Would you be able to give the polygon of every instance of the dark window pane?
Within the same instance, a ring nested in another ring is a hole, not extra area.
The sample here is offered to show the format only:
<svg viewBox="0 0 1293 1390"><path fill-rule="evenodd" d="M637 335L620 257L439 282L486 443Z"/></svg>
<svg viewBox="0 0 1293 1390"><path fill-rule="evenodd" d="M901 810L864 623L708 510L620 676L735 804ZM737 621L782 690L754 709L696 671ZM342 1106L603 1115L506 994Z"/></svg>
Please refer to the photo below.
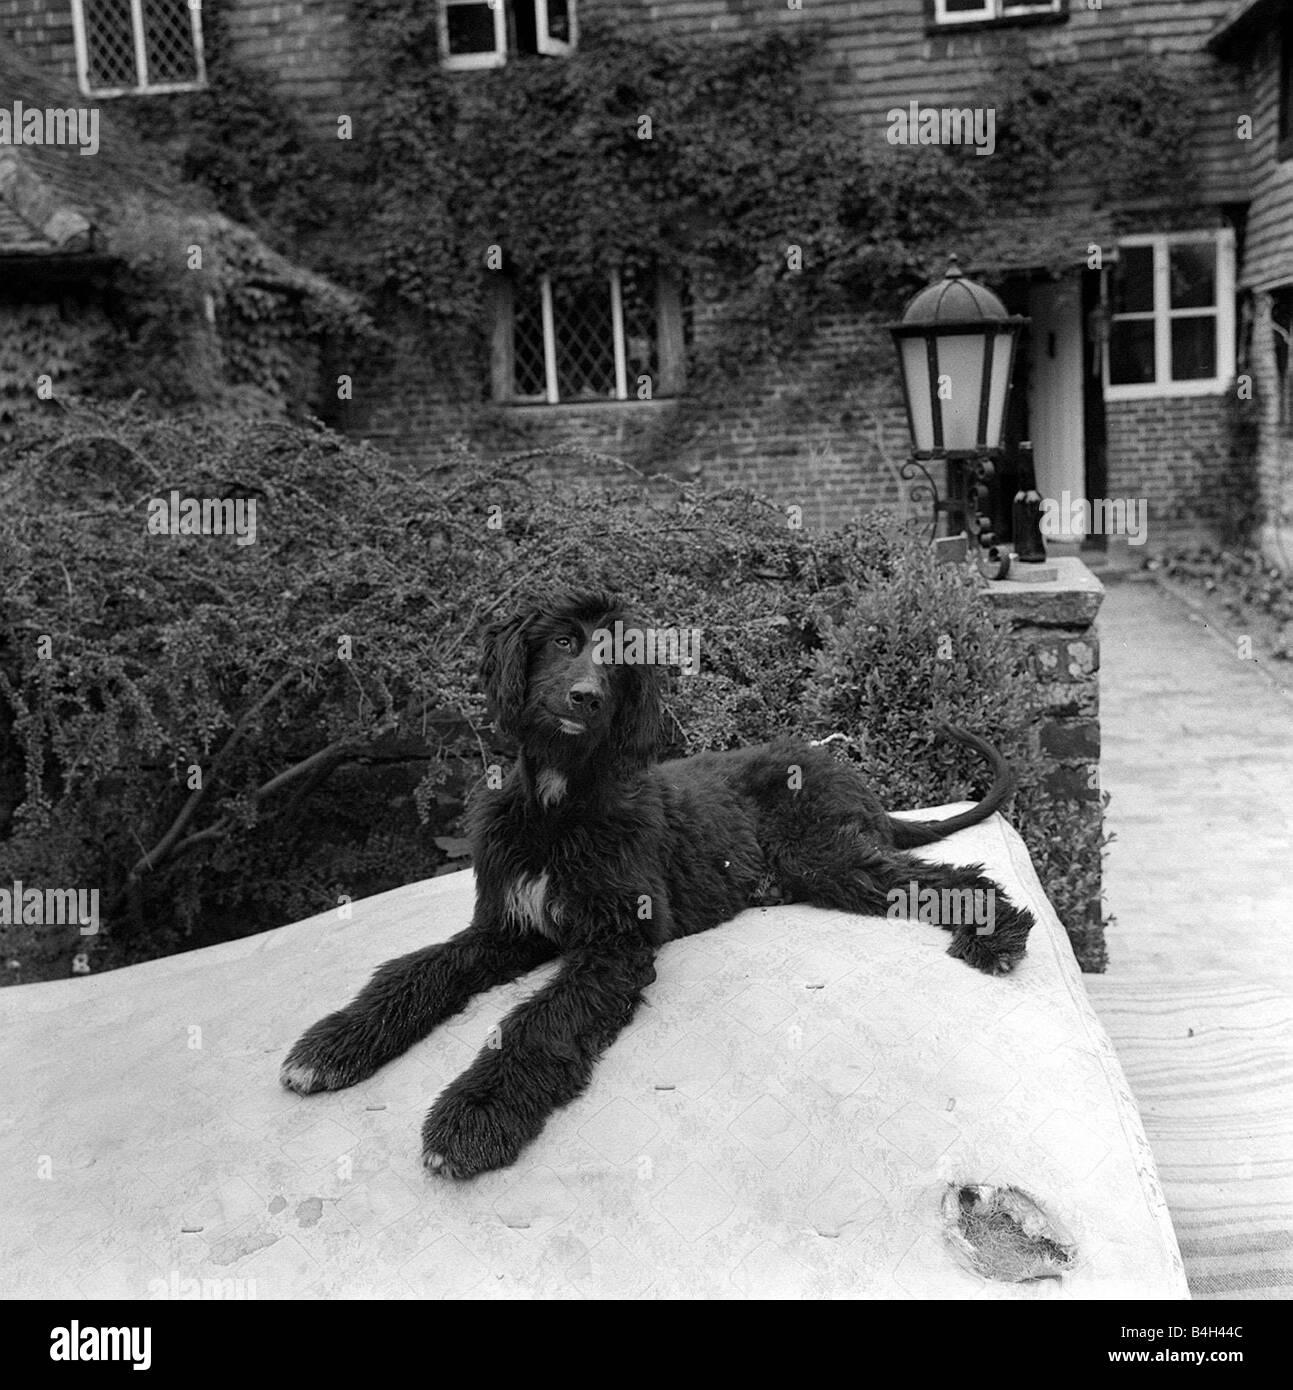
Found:
<svg viewBox="0 0 1293 1390"><path fill-rule="evenodd" d="M1119 259L1112 276L1112 301L1111 308L1114 313L1149 312L1154 308L1153 248L1149 246L1121 247Z"/></svg>
<svg viewBox="0 0 1293 1390"><path fill-rule="evenodd" d="M449 54L456 55L493 52L495 48L495 24L493 12L488 3L450 4L446 9L446 19Z"/></svg>
<svg viewBox="0 0 1293 1390"><path fill-rule="evenodd" d="M1171 325L1172 375L1174 381L1210 379L1216 376L1216 335L1217 321L1213 315L1174 319Z"/></svg>
<svg viewBox="0 0 1293 1390"><path fill-rule="evenodd" d="M1170 304L1173 309L1210 307L1216 304L1216 247L1210 243L1188 243L1171 246L1169 255L1171 295Z"/></svg>
<svg viewBox="0 0 1293 1390"><path fill-rule="evenodd" d="M1109 347L1109 368L1111 385L1149 383L1155 380L1155 334L1153 320L1114 321L1112 326Z"/></svg>
<svg viewBox="0 0 1293 1390"><path fill-rule="evenodd" d="M658 332L653 278L627 267L621 273L621 297L624 321L627 385L630 397L636 396L639 377L646 375L651 380L653 392L659 387L659 369L657 355Z"/></svg>
<svg viewBox="0 0 1293 1390"><path fill-rule="evenodd" d="M513 359L514 391L517 397L545 396L546 390L541 302L539 286L536 282L515 284L513 307Z"/></svg>
<svg viewBox="0 0 1293 1390"><path fill-rule="evenodd" d="M548 20L548 33L551 38L565 42L570 42L570 23L569 4L568 0L548 0L547 8Z"/></svg>
<svg viewBox="0 0 1293 1390"><path fill-rule="evenodd" d="M83 9L85 28L89 84L95 88L134 87L137 83L131 0L86 0Z"/></svg>
<svg viewBox="0 0 1293 1390"><path fill-rule="evenodd" d="M514 0L510 7L514 36L514 47L516 52L521 53L534 54L538 52L537 39L537 8L535 0Z"/></svg>
<svg viewBox="0 0 1293 1390"><path fill-rule="evenodd" d="M984 0L945 0L945 10L949 13L963 13L968 12L975 13L983 11L991 12L992 6Z"/></svg>
<svg viewBox="0 0 1293 1390"><path fill-rule="evenodd" d="M591 282L570 284L553 282L554 319L559 397L563 400L579 398L613 398L615 394L615 372L610 287L608 278L599 278Z"/></svg>
<svg viewBox="0 0 1293 1390"><path fill-rule="evenodd" d="M143 10L148 83L153 84L195 82L198 72L191 14L187 0L144 0Z"/></svg>

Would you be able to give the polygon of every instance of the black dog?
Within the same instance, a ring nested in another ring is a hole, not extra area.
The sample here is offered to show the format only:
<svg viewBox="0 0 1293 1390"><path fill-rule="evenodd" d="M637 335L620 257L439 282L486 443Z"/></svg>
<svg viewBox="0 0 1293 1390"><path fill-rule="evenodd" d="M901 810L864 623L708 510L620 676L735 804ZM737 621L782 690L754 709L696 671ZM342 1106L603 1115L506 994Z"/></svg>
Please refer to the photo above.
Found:
<svg viewBox="0 0 1293 1390"><path fill-rule="evenodd" d="M399 1055L480 993L561 956L556 976L505 1020L497 1046L488 1047L433 1105L423 1127L424 1162L431 1171L462 1178L510 1164L551 1115L585 1089L599 1055L628 1023L655 973L652 960L662 943L718 926L758 901L796 901L885 916L895 889L970 891L994 905L987 933L957 918L949 953L988 973L1008 972L1023 954L1032 919L974 867L932 866L903 851L987 818L1010 796L1011 777L998 752L970 735L948 730L990 759L996 775L989 795L972 810L937 823L891 819L857 774L823 750L792 740L652 765L662 735L659 672L655 665L599 663L596 632L634 625L607 595L583 595L529 609L485 632L483 681L499 730L520 742L520 760L501 787L478 793L469 818L478 895L472 924L450 940L386 963L348 1007L321 1020L302 1036L282 1066L281 1081L300 1094L350 1087Z"/></svg>

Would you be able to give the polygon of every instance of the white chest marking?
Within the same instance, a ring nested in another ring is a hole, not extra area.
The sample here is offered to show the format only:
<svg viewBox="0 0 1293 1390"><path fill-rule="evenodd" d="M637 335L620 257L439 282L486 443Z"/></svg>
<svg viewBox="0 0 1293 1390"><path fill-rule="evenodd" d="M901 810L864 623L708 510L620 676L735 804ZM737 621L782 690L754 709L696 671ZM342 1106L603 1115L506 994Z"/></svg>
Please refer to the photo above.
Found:
<svg viewBox="0 0 1293 1390"><path fill-rule="evenodd" d="M561 800L565 793L567 784L565 776L553 769L545 768L538 773L537 780L537 786L541 803L545 806L549 806Z"/></svg>
<svg viewBox="0 0 1293 1390"><path fill-rule="evenodd" d="M545 910L549 879L547 871L539 875L520 878L508 888L504 901L504 915L519 925L547 934L547 924Z"/></svg>

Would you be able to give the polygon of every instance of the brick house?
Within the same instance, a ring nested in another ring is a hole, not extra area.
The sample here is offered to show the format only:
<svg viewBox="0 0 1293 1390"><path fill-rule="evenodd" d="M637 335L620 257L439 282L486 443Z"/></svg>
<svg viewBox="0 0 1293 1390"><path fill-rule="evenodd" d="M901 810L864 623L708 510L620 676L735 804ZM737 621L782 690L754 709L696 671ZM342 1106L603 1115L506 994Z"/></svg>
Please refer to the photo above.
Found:
<svg viewBox="0 0 1293 1390"><path fill-rule="evenodd" d="M440 0L440 63L462 84L478 80L481 70L520 59L559 62L579 44L579 19L609 8L643 26L663 25L700 45L760 25L803 23L806 10L828 33L815 93L866 150L887 146L894 110L969 107L1008 51L1097 73L1140 57L1162 58L1187 76L1199 111L1192 183L1163 198L1101 205L1076 181L1040 217L1003 213L992 237L947 247L1032 323L1017 360L1009 438L1034 440L1040 489L1052 498L1145 500L1151 541L1224 518L1218 483L1232 453L1230 407L1257 387L1261 492L1272 546L1289 519L1289 296L1293 278L1289 0L1151 0L1133 5L1106 0L818 0L807 6L717 0ZM416 329L381 381L360 392L346 423L412 464L429 455L427 441L462 435L488 447L576 439L607 453L632 456L686 396L689 345L702 342L721 305L721 287L685 285L663 272L650 284L563 285L558 277L502 290L483 333L491 366L470 400L446 396L437 364L416 350ZM671 465L714 486L749 483L822 523L874 505L906 501L897 468L909 447L895 371L875 369L824 407L796 408L799 382L878 358L876 319L842 313L822 322L802 361L749 382L744 398L705 417ZM203 9L184 0L0 0L0 37L106 106L124 91L157 100L204 83ZM336 151L335 125L355 91L350 0L207 0L208 13L218 5L231 51L294 100L321 147ZM649 400L637 399L630 385L645 373L655 384ZM1065 534L1076 543L1086 535L1079 508Z"/></svg>

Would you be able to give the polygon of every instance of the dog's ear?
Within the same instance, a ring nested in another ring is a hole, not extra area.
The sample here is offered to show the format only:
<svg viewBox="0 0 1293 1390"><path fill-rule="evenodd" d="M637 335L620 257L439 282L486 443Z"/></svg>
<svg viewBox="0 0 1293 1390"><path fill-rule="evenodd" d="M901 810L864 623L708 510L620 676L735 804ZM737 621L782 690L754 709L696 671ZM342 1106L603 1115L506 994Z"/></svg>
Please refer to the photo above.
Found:
<svg viewBox="0 0 1293 1390"><path fill-rule="evenodd" d="M505 737L519 739L521 735L521 723L526 697L529 659L528 634L534 618L534 611L523 611L509 619L491 624L485 628L482 639L482 684L496 728Z"/></svg>
<svg viewBox="0 0 1293 1390"><path fill-rule="evenodd" d="M632 664L618 667L621 684L614 721L611 755L627 771L641 770L658 759L664 737L663 683L658 667L648 664Z"/></svg>

